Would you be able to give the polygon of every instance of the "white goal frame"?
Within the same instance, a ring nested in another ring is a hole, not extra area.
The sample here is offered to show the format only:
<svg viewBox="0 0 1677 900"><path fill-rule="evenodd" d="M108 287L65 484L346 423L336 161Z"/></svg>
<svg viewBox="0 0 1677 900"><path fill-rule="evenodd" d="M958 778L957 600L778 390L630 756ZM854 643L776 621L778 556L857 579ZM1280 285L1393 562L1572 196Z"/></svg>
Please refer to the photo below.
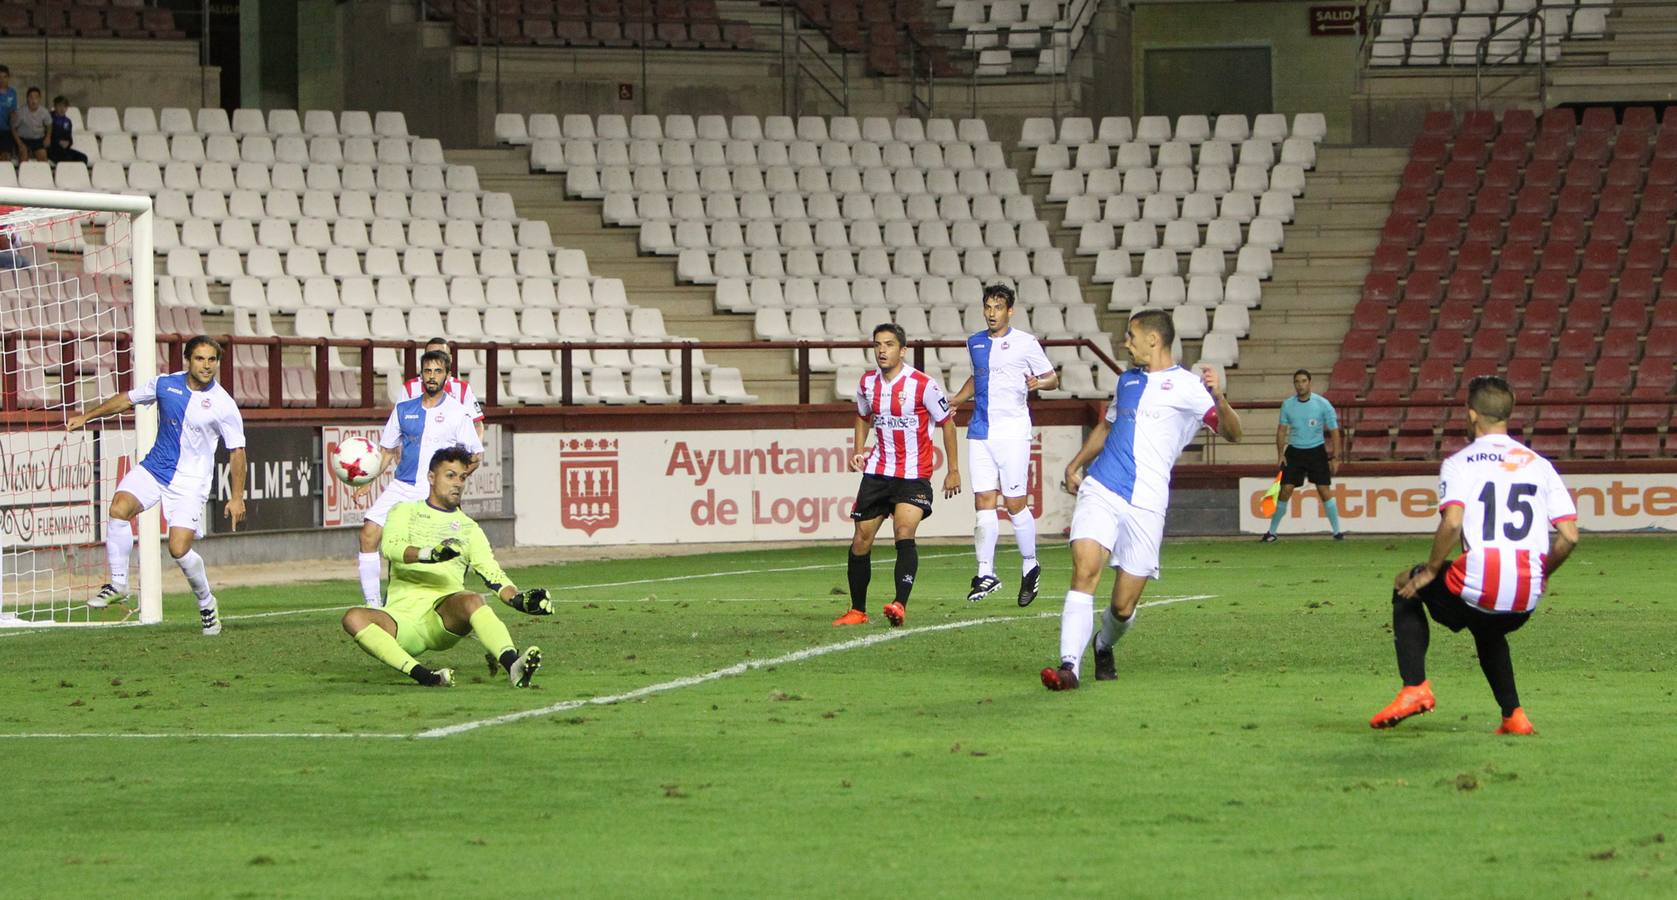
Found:
<svg viewBox="0 0 1677 900"><path fill-rule="evenodd" d="M0 205L87 212L108 212L129 214L132 296L133 300L131 354L134 381L141 385L158 374L152 198L143 196L0 187ZM153 625L162 621L162 581L160 525L160 508L154 506L140 514L138 536L139 576L139 623ZM147 404L135 407L136 456L143 457L155 442L158 421L156 405ZM103 517L105 510L95 510L95 515Z"/></svg>

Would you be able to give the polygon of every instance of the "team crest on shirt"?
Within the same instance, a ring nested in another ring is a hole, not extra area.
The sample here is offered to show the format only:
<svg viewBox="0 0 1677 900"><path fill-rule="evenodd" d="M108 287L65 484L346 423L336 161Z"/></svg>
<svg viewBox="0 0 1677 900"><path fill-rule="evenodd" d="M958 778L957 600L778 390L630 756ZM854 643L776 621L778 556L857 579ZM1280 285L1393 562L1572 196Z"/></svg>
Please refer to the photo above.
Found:
<svg viewBox="0 0 1677 900"><path fill-rule="evenodd" d="M457 521L451 521L449 524L450 530L457 532L461 529L461 523Z"/></svg>
<svg viewBox="0 0 1677 900"><path fill-rule="evenodd" d="M1173 389L1173 382L1167 378L1160 383L1160 389L1163 391L1168 391Z"/></svg>
<svg viewBox="0 0 1677 900"><path fill-rule="evenodd" d="M209 398L205 397L201 402L201 407L208 410L211 406L211 402Z"/></svg>
<svg viewBox="0 0 1677 900"><path fill-rule="evenodd" d="M437 415L435 416L434 421L441 424L444 420L443 414L439 411Z"/></svg>

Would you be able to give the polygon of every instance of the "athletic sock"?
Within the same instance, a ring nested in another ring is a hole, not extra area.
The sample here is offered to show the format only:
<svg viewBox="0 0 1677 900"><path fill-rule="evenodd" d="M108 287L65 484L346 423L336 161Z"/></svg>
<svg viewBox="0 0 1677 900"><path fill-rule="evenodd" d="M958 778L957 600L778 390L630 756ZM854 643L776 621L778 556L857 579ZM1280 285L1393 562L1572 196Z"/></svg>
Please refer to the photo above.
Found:
<svg viewBox="0 0 1677 900"><path fill-rule="evenodd" d="M977 513L977 521L975 527L975 552L977 559L977 573L980 577L994 575L994 560L999 530L999 519L997 509L979 509Z"/></svg>
<svg viewBox="0 0 1677 900"><path fill-rule="evenodd" d="M380 553L376 552L362 552L357 557L359 578L361 583L364 599L368 605L378 605L382 602L381 589Z"/></svg>
<svg viewBox="0 0 1677 900"><path fill-rule="evenodd" d="M1104 650L1113 648L1120 638L1124 636L1133 625L1139 610L1133 611L1129 618L1120 618L1112 605L1108 604L1103 610L1101 627L1095 639L1095 646L1097 650Z"/></svg>
<svg viewBox="0 0 1677 900"><path fill-rule="evenodd" d="M871 552L859 555L851 552L848 558L848 578L852 608L865 613L868 587L871 577Z"/></svg>
<svg viewBox="0 0 1677 900"><path fill-rule="evenodd" d="M897 554L895 568L896 603L906 606L916 578L918 566L918 556L916 539L896 540L895 545Z"/></svg>
<svg viewBox="0 0 1677 900"><path fill-rule="evenodd" d="M416 662L406 674L415 681L424 686L432 686L437 684L440 676L434 671Z"/></svg>
<svg viewBox="0 0 1677 900"><path fill-rule="evenodd" d="M120 592L128 591L130 557L134 543L134 535L131 523L127 520L112 519L107 522L105 542L110 584Z"/></svg>
<svg viewBox="0 0 1677 900"><path fill-rule="evenodd" d="M1430 638L1427 617L1422 601L1417 598L1405 598L1393 591L1393 634L1400 676L1405 686L1418 686L1426 680L1425 669L1425 658Z"/></svg>
<svg viewBox="0 0 1677 900"><path fill-rule="evenodd" d="M1481 668L1505 717L1509 716L1521 705L1517 692L1506 634L1481 631L1475 631L1474 636Z"/></svg>
<svg viewBox="0 0 1677 900"><path fill-rule="evenodd" d="M514 644L506 627L499 619L491 607L485 603L468 617L472 635L486 650L500 659L504 653L514 649Z"/></svg>
<svg viewBox="0 0 1677 900"><path fill-rule="evenodd" d="M1029 505L1019 512L1010 515L1013 526L1015 539L1023 560L1022 574L1027 573L1037 565L1036 534L1036 523Z"/></svg>
<svg viewBox="0 0 1677 900"><path fill-rule="evenodd" d="M1339 513L1335 499L1330 498L1324 504L1326 513L1333 533L1338 534L1341 530L1339 519Z"/></svg>
<svg viewBox="0 0 1677 900"><path fill-rule="evenodd" d="M499 656L499 661L503 669L510 673L512 665L518 660L519 654L515 647L502 652Z"/></svg>
<svg viewBox="0 0 1677 900"><path fill-rule="evenodd" d="M369 624L354 635L354 641L367 653L385 664L406 674L413 674L415 667L419 666L418 661L403 649L396 638L375 624Z"/></svg>
<svg viewBox="0 0 1677 900"><path fill-rule="evenodd" d="M1289 500L1278 500L1275 513L1271 516L1268 533L1273 534L1277 533L1279 526L1287 512L1289 503Z"/></svg>
<svg viewBox="0 0 1677 900"><path fill-rule="evenodd" d="M1093 620L1093 594L1077 591L1067 591L1062 614L1060 644L1061 663L1071 665L1074 672L1080 675L1081 660L1094 629Z"/></svg>
<svg viewBox="0 0 1677 900"><path fill-rule="evenodd" d="M197 600L201 610L214 608L215 599L211 593L207 578L206 567L202 557L194 550L189 550L186 554L178 558L176 562L185 576Z"/></svg>

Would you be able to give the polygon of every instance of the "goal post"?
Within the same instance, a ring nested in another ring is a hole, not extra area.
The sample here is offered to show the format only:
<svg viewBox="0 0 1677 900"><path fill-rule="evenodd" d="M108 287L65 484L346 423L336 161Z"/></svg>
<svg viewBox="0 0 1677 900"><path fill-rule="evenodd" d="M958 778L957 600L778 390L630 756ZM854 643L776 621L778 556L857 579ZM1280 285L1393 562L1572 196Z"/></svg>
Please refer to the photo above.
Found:
<svg viewBox="0 0 1677 900"><path fill-rule="evenodd" d="M85 603L105 580L104 521L120 468L137 462L151 448L157 433L157 409L151 404L135 407L133 432L93 425L87 438L71 438L64 429L69 418L115 392L149 380L158 373L152 201L151 197L0 187L0 339L4 347L0 377L6 443L0 497L5 528L0 530L0 627L35 624L111 624L124 617L90 609ZM137 519L138 621L147 625L162 621L161 513L155 506Z"/></svg>

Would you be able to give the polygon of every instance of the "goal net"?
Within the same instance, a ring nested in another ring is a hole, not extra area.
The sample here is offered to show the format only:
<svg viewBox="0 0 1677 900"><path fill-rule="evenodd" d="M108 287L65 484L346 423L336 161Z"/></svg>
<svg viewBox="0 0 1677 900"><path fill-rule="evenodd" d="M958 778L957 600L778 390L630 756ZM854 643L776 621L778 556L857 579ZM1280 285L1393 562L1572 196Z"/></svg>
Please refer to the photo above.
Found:
<svg viewBox="0 0 1677 900"><path fill-rule="evenodd" d="M0 459L0 628L36 625L147 623L161 621L160 523L155 508L137 518L138 554L128 602L94 610L87 602L106 580L104 521L117 481L150 445L156 430L155 407L140 407L134 415L104 419L72 434L66 427L71 417L157 372L150 198L0 187L0 417L4 422Z"/></svg>

